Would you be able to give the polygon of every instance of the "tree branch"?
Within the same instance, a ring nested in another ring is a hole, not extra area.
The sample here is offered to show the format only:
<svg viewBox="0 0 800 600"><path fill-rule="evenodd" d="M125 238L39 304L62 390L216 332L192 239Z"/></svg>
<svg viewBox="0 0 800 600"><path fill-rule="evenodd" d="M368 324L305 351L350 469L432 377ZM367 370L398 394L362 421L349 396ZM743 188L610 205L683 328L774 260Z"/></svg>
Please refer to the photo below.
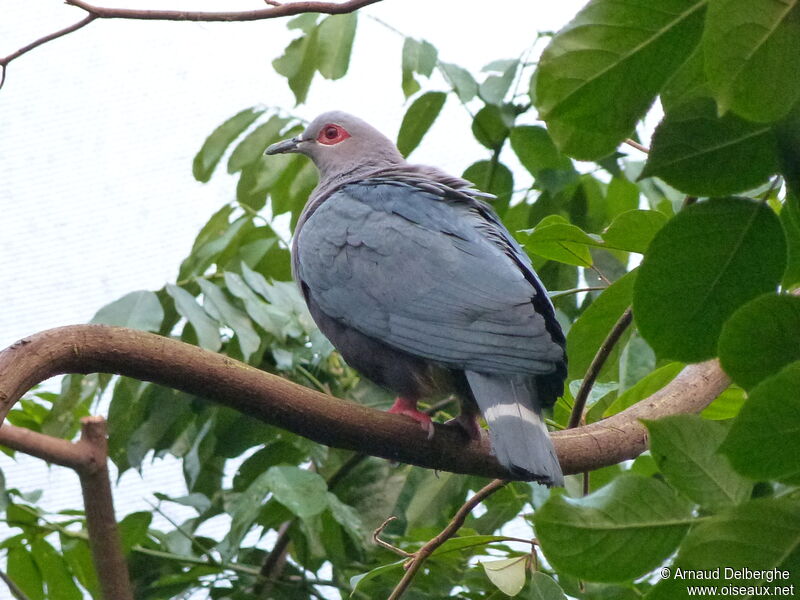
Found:
<svg viewBox="0 0 800 600"><path fill-rule="evenodd" d="M465 441L459 428L436 424L436 433L430 440L418 424L400 415L395 415L323 394L227 357L169 338L130 329L97 325L75 325L48 330L23 339L0 352L0 418L4 418L11 406L34 385L56 375L70 373L114 373L160 384L225 404L244 413L323 444L429 468L494 478L509 478L509 473L492 457L487 439ZM638 419L653 419L673 414L702 411L730 382L715 360L688 366L663 389L623 412L590 425L554 433L552 437L565 474L591 470L636 457L646 449L646 430Z"/></svg>
<svg viewBox="0 0 800 600"><path fill-rule="evenodd" d="M28 52L46 43L73 32L98 19L159 20L201 22L241 22L271 19L313 12L335 15L349 13L382 0L347 0L342 2L302 1L282 3L268 2L271 7L247 11L189 11L167 10L145 10L96 6L82 0L65 0L66 4L82 9L88 13L85 18L71 25L34 41L5 57L0 57L0 89L5 82L8 64Z"/></svg>
<svg viewBox="0 0 800 600"><path fill-rule="evenodd" d="M82 20L74 24L40 38L30 43L5 57L0 58L0 89L5 82L7 68L9 63L39 46L75 31L87 25L98 17L90 13Z"/></svg>
<svg viewBox="0 0 800 600"><path fill-rule="evenodd" d="M619 318L601 345L589 366L574 400L573 406L567 428L574 428L581 424L585 406L592 388L609 355L625 331L632 321L632 310L629 306Z"/></svg>
<svg viewBox="0 0 800 600"><path fill-rule="evenodd" d="M0 427L0 444L52 463L71 468L76 471L80 479L85 509L89 543L98 580L105 600L133 600L126 560L122 552L121 540L115 516L107 462L108 458L105 419L101 417L87 417L82 420L81 440L75 443L5 424Z"/></svg>
<svg viewBox="0 0 800 600"><path fill-rule="evenodd" d="M267 8L247 11L223 11L217 12L197 11L159 10L145 10L121 8L113 8L96 6L82 0L66 0L66 4L80 8L96 18L110 19L115 18L135 20L160 20L206 22L254 21L289 16L304 13L342 14L352 12L366 6L381 0L349 0L342 2L302 1L274 4Z"/></svg>
<svg viewBox="0 0 800 600"><path fill-rule="evenodd" d="M82 426L81 439L75 446L81 446L90 458L85 467L77 471L80 479L85 509L89 544L104 600L134 600L126 561L122 551L121 539L115 516L108 466L106 427L105 419L101 417L86 417L81 420Z"/></svg>
<svg viewBox="0 0 800 600"><path fill-rule="evenodd" d="M454 517L443 530L419 549L405 565L406 572L403 577L393 590L388 600L398 600L403 594L422 565L433 552L446 541L452 537L464 523L467 517L478 504L509 482L501 479L495 479L478 491L460 507Z"/></svg>

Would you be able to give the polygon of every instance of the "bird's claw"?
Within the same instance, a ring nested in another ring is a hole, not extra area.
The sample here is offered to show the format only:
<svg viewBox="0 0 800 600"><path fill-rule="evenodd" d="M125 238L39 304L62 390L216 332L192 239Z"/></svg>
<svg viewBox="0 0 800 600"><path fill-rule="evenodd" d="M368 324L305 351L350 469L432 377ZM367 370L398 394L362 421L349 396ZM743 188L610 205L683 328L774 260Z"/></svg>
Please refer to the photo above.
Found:
<svg viewBox="0 0 800 600"><path fill-rule="evenodd" d="M398 398L388 412L394 414L399 414L407 416L419 423L422 428L427 434L427 439L432 439L434 434L434 425L429 415L416 409L416 402L402 398Z"/></svg>

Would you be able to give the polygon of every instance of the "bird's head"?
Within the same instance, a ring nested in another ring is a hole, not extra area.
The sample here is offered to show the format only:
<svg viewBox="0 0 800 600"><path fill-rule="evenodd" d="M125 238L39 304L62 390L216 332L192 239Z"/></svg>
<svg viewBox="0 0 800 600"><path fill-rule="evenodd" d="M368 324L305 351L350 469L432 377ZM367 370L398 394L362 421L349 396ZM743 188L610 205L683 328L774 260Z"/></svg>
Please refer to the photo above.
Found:
<svg viewBox="0 0 800 600"><path fill-rule="evenodd" d="M377 130L361 119L340 111L325 112L312 121L303 133L293 138L279 142L268 147L265 153L269 155L292 152L304 154L312 159L319 171L322 179L330 178L357 172L363 167L378 167L395 165L405 161L393 142Z"/></svg>

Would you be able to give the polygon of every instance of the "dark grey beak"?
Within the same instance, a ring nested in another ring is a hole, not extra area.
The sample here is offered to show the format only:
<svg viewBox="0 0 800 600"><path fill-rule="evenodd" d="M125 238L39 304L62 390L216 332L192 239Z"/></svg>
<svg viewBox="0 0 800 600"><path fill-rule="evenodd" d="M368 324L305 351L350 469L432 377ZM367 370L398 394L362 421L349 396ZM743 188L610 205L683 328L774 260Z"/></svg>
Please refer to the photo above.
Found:
<svg viewBox="0 0 800 600"><path fill-rule="evenodd" d="M285 153L296 152L298 148L298 145L301 141L299 136L294 138L289 139L278 142L268 147L265 152L266 155L271 155Z"/></svg>

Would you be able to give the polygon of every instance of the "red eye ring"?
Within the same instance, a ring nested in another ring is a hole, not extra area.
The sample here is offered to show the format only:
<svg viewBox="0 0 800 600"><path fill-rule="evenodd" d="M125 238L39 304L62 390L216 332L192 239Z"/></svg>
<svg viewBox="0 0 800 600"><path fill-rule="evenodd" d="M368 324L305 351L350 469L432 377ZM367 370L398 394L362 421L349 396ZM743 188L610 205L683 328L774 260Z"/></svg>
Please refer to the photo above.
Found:
<svg viewBox="0 0 800 600"><path fill-rule="evenodd" d="M352 136L343 128L339 125L333 124L327 124L321 128L316 139L320 143L324 145L335 145Z"/></svg>

